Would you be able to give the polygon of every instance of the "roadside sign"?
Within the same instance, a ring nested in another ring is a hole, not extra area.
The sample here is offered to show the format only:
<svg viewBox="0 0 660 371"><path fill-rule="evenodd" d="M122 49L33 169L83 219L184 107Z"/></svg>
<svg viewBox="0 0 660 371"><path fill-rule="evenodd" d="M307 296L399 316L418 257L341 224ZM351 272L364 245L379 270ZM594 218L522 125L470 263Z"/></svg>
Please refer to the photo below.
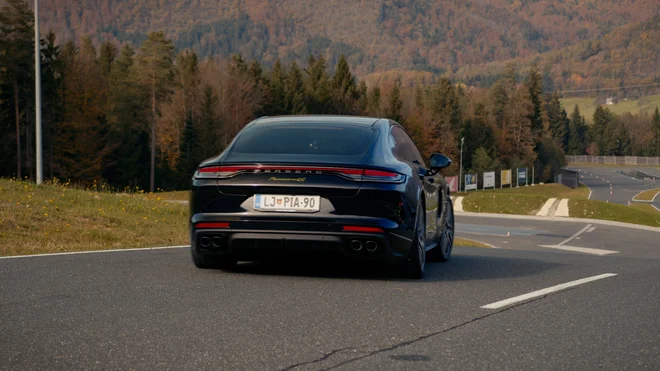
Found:
<svg viewBox="0 0 660 371"><path fill-rule="evenodd" d="M501 187L505 185L510 185L512 184L511 177L511 171L510 169L508 170L501 170Z"/></svg>
<svg viewBox="0 0 660 371"><path fill-rule="evenodd" d="M527 168L519 168L518 171L518 178L517 185L519 186L522 184L527 184Z"/></svg>
<svg viewBox="0 0 660 371"><path fill-rule="evenodd" d="M477 174L466 174L465 177L465 189L466 191L471 190L477 190L477 178L478 180Z"/></svg>
<svg viewBox="0 0 660 371"><path fill-rule="evenodd" d="M483 187L484 189L489 188L495 188L495 172L485 172L483 175Z"/></svg>
<svg viewBox="0 0 660 371"><path fill-rule="evenodd" d="M458 176L453 176L451 177L445 177L445 179L447 182L449 186L450 190L450 192L455 193L453 192L458 192Z"/></svg>

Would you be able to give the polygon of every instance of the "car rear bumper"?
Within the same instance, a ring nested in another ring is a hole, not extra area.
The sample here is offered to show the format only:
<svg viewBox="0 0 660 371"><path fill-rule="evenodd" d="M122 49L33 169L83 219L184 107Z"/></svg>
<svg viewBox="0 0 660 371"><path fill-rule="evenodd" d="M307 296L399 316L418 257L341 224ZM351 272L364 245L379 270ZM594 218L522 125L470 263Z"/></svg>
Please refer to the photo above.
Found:
<svg viewBox="0 0 660 371"><path fill-rule="evenodd" d="M237 260L247 261L266 260L295 257L306 258L345 258L389 262L394 263L407 259L411 242L407 228L386 219L355 217L314 218L309 216L275 216L266 214L237 216L238 215L196 214L191 221L190 235L192 248L202 255L220 255L231 256ZM343 226L360 226L381 228L384 232L343 232ZM229 222L229 228L199 229L194 226L200 222L218 222Z"/></svg>

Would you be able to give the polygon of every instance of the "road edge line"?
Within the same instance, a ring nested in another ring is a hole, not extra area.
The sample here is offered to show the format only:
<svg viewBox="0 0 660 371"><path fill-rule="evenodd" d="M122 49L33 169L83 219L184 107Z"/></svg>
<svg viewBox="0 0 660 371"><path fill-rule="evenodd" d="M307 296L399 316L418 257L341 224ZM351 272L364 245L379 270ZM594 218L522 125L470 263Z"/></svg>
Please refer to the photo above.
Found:
<svg viewBox="0 0 660 371"><path fill-rule="evenodd" d="M101 253L120 252L135 251L158 250L166 249L185 248L190 247L190 245L177 245L175 246L168 246L150 247L138 248L114 249L98 250L78 251L66 252L54 253L36 254L24 255L4 256L0 256L0 260L7 259L29 258L38 257L60 256L67 255Z"/></svg>

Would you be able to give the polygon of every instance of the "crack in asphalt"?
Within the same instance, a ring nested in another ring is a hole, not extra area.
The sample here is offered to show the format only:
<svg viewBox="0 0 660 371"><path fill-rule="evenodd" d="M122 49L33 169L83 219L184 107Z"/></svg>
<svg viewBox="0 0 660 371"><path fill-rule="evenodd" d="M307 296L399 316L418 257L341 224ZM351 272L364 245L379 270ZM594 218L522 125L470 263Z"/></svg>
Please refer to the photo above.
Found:
<svg viewBox="0 0 660 371"><path fill-rule="evenodd" d="M518 307L544 299L551 295L572 290L575 288L571 288L561 291L552 293L507 307L469 320L442 330L421 336L414 339L398 343L393 345L378 349L362 356L350 359L327 368L319 369L321 371L328 371L342 366L351 363L382 353L397 349L439 335L455 330L462 327L496 315L513 309ZM314 360L300 363L285 367L280 371L289 371L299 367L322 362L336 354L349 350L356 350L369 347L367 346L360 346L358 347L345 347L328 352L321 357Z"/></svg>

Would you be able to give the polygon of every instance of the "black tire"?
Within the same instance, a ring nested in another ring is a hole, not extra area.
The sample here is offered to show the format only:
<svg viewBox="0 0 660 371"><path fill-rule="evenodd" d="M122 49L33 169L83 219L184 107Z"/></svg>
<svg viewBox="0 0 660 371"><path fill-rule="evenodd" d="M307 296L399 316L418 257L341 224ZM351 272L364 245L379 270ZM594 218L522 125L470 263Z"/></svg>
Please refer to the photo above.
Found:
<svg viewBox="0 0 660 371"><path fill-rule="evenodd" d="M453 206L451 200L447 200L447 208L448 214L445 220L439 244L434 248L428 252L428 260L436 262L445 262L449 260L453 249L454 237L454 215Z"/></svg>
<svg viewBox="0 0 660 371"><path fill-rule="evenodd" d="M417 218L415 225L415 237L411 243L410 254L405 266L405 273L407 278L415 279L419 279L423 278L426 264L426 258L425 219L423 207L418 207Z"/></svg>
<svg viewBox="0 0 660 371"><path fill-rule="evenodd" d="M191 247L191 253L193 262L197 268L204 269L214 269L231 270L236 266L237 262L236 260L228 257L216 256L205 256L198 253L194 247Z"/></svg>

